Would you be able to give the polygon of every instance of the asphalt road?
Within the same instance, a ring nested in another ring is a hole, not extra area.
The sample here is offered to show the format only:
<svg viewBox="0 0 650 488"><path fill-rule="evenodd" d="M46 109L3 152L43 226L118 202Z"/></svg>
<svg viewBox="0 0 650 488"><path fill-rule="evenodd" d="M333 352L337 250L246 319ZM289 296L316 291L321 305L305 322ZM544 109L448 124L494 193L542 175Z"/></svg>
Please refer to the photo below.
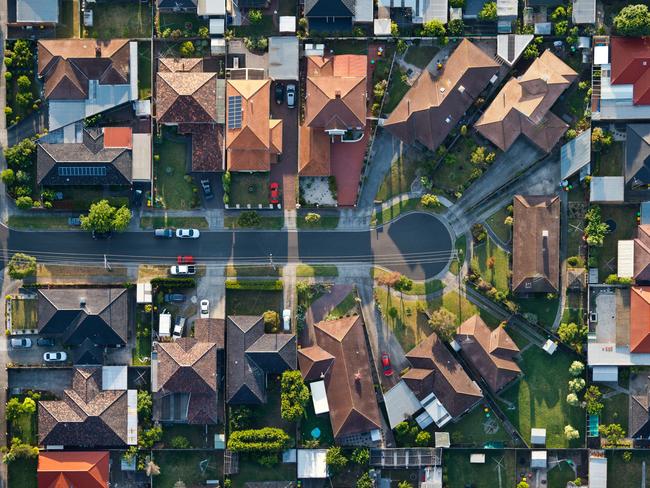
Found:
<svg viewBox="0 0 650 488"><path fill-rule="evenodd" d="M449 262L452 249L452 239L444 224L436 216L426 213L412 213L382 227L366 231L303 231L297 232L275 231L233 231L203 232L198 240L155 239L152 233L134 232L114 235L111 239L93 240L88 233L70 232L24 232L1 228L0 239L8 254L21 251L35 256L42 262L93 263L102 265L105 255L111 264L136 263L171 263L178 254L192 255L201 263L230 262L237 264L268 263L272 257L274 263L280 264L288 262L327 263L352 266L356 263L372 263L403 273L414 279L428 279L442 271Z"/></svg>

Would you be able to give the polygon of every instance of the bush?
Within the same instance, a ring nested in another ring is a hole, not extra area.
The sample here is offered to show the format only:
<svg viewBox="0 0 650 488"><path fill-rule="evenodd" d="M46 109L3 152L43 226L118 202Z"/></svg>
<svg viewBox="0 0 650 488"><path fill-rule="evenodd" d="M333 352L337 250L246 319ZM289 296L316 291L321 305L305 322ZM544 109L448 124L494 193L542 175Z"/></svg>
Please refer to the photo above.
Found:
<svg viewBox="0 0 650 488"><path fill-rule="evenodd" d="M577 361L573 361L569 368L569 372L572 376L576 377L580 375L581 375L584 370L584 365L582 362L575 360Z"/></svg>
<svg viewBox="0 0 650 488"><path fill-rule="evenodd" d="M305 384L300 371L284 371L281 378L281 415L284 420L291 421L296 421L300 418L305 416L306 412L305 408L310 400L310 393L309 389Z"/></svg>
<svg viewBox="0 0 650 488"><path fill-rule="evenodd" d="M364 466L369 464L370 458L370 450L366 448L356 448L353 452L351 456L351 460L356 464Z"/></svg>
<svg viewBox="0 0 650 488"><path fill-rule="evenodd" d="M421 35L425 37L442 37L446 35L446 30L443 23L435 19L430 21L423 24Z"/></svg>
<svg viewBox="0 0 650 488"><path fill-rule="evenodd" d="M272 333L277 333L280 323L280 318L278 312L272 310L268 310L263 313L263 318L266 331Z"/></svg>
<svg viewBox="0 0 650 488"><path fill-rule="evenodd" d="M650 12L647 5L641 4L628 5L621 9L618 15L613 18L613 25L617 34L628 36L642 36L650 34Z"/></svg>
<svg viewBox="0 0 650 488"><path fill-rule="evenodd" d="M304 219L306 223L311 224L316 224L320 222L321 218L320 214L312 212L310 212L306 214Z"/></svg>
<svg viewBox="0 0 650 488"><path fill-rule="evenodd" d="M260 10L252 9L254 10L250 10L248 14L249 20L252 25L256 25L262 22L263 18L263 14L262 14L261 10Z"/></svg>
<svg viewBox="0 0 650 488"><path fill-rule="evenodd" d="M7 450L2 459L4 463L8 464L18 459L23 459L36 458L39 453L38 447L29 445L29 443L23 442L18 438L12 438L10 448Z"/></svg>
<svg viewBox="0 0 650 488"><path fill-rule="evenodd" d="M631 285L633 282L632 278L626 278L620 277L615 274L611 274L606 278L605 283L609 284Z"/></svg>
<svg viewBox="0 0 650 488"><path fill-rule="evenodd" d="M16 82L17 82L18 89L23 92L30 92L31 90L32 83L30 79L25 75L22 75L17 78Z"/></svg>
<svg viewBox="0 0 650 488"><path fill-rule="evenodd" d="M181 288L192 288L196 287L196 282L195 278L189 277L165 277L161 278L155 278L150 281L152 287L158 290L163 292L167 292L175 290Z"/></svg>
<svg viewBox="0 0 650 488"><path fill-rule="evenodd" d="M260 453L279 452L289 447L290 443L290 438L288 434L281 429L272 427L266 427L259 429L254 429L235 431L231 433L228 442L228 449L237 452L256 452Z"/></svg>
<svg viewBox="0 0 650 488"><path fill-rule="evenodd" d="M577 439L580 437L579 431L571 426L572 425L566 425L564 429L565 438L568 440L572 440Z"/></svg>
<svg viewBox="0 0 650 488"><path fill-rule="evenodd" d="M584 379L582 378L577 378L573 379L571 379L568 383L569 391L576 393L578 393L584 389L586 383Z"/></svg>
<svg viewBox="0 0 650 488"><path fill-rule="evenodd" d="M13 170L9 168L7 168L0 173L0 178L4 184L8 186L12 185L15 181L15 174Z"/></svg>
<svg viewBox="0 0 650 488"><path fill-rule="evenodd" d="M572 267L584 267L584 260L582 257L578 256L572 256L567 259L567 264Z"/></svg>
<svg viewBox="0 0 650 488"><path fill-rule="evenodd" d="M16 199L16 204L19 209L27 209L32 208L33 204L33 199L29 196L21 196Z"/></svg>
<svg viewBox="0 0 650 488"><path fill-rule="evenodd" d="M182 436L176 436L171 439L171 440L170 444L173 449L189 449L190 447L190 442L186 437Z"/></svg>
<svg viewBox="0 0 650 488"><path fill-rule="evenodd" d="M261 223L261 217L257 212L253 211L245 211L240 214L237 220L239 227L258 227Z"/></svg>
<svg viewBox="0 0 650 488"><path fill-rule="evenodd" d="M485 21L493 21L497 20L497 7L496 2L488 2L483 5L482 9L478 12L478 19Z"/></svg>
<svg viewBox="0 0 650 488"><path fill-rule="evenodd" d="M374 483L368 472L364 472L357 480L356 484L356 488L373 488L374 484Z"/></svg>
<svg viewBox="0 0 650 488"><path fill-rule="evenodd" d="M249 407L243 406L235 406L231 408L230 415L230 424L231 430L242 430L246 429L250 426L252 419L253 415L252 411Z"/></svg>
<svg viewBox="0 0 650 488"><path fill-rule="evenodd" d="M569 393L566 398L566 402L571 406L578 406L579 404L579 399L576 393Z"/></svg>
<svg viewBox="0 0 650 488"><path fill-rule="evenodd" d="M472 225L471 232L474 239L476 243L479 243L485 241L487 237L487 233L484 226L479 223L477 223Z"/></svg>
<svg viewBox="0 0 650 488"><path fill-rule="evenodd" d="M326 463L329 470L331 474L335 474L341 471L348 463L348 459L344 456L340 447L333 447L328 450L326 456Z"/></svg>
<svg viewBox="0 0 650 488"><path fill-rule="evenodd" d="M179 51L182 57L186 57L187 58L192 57L195 53L195 48L194 44L190 41L186 41L181 44Z"/></svg>
<svg viewBox="0 0 650 488"><path fill-rule="evenodd" d="M438 196L431 194L424 194L421 198L420 202L424 207L429 208L433 208L440 207L441 203Z"/></svg>
<svg viewBox="0 0 650 488"><path fill-rule="evenodd" d="M420 431L417 435L415 439L415 444L418 446L422 447L426 447L430 445L431 440L431 436L429 432L425 431Z"/></svg>
<svg viewBox="0 0 650 488"><path fill-rule="evenodd" d="M463 34L464 30L464 23L462 19L454 19L448 22L448 28L449 34L453 35L454 36L460 36Z"/></svg>
<svg viewBox="0 0 650 488"><path fill-rule="evenodd" d="M268 280L261 280L257 281L253 280L240 281L236 280L226 280L225 284L227 290L247 290L270 291L281 291L283 288L283 282L279 280L272 281Z"/></svg>

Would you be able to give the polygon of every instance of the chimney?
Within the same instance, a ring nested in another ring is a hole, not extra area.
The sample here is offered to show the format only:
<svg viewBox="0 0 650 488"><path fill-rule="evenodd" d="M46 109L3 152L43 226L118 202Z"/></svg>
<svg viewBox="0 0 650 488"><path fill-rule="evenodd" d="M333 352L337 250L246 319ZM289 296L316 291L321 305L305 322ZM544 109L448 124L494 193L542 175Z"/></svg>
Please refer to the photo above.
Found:
<svg viewBox="0 0 650 488"><path fill-rule="evenodd" d="M96 46L95 49L95 54L96 58L101 58L101 48L98 46Z"/></svg>
<svg viewBox="0 0 650 488"><path fill-rule="evenodd" d="M340 99L341 97L341 92L340 90L336 90L335 94L335 98Z"/></svg>
<svg viewBox="0 0 650 488"><path fill-rule="evenodd" d="M86 304L86 299L85 297L81 297L80 300L80 308L85 308Z"/></svg>
<svg viewBox="0 0 650 488"><path fill-rule="evenodd" d="M355 382L360 382L361 378L361 373L358 371L357 371L354 376Z"/></svg>

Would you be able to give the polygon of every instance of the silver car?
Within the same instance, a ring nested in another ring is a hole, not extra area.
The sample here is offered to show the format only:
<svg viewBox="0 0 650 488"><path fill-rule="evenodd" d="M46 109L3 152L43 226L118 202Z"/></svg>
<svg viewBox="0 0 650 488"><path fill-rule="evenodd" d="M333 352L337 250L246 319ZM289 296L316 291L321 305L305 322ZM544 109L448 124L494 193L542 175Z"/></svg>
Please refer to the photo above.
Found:
<svg viewBox="0 0 650 488"><path fill-rule="evenodd" d="M287 99L287 104L289 108L294 108L295 106L296 85L294 84L288 84L287 87L286 95Z"/></svg>
<svg viewBox="0 0 650 488"><path fill-rule="evenodd" d="M29 338L12 338L10 342L12 348L17 349L22 349L31 348L32 346L32 340Z"/></svg>

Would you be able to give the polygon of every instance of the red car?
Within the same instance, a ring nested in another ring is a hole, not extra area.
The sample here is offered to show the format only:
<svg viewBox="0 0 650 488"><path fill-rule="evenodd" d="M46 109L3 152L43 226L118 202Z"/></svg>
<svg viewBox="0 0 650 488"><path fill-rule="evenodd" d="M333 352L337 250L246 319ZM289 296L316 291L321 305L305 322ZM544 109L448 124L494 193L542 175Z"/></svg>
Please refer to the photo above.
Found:
<svg viewBox="0 0 650 488"><path fill-rule="evenodd" d="M390 360L388 355L389 354L385 352L383 353L382 354L382 364L383 372L384 376L385 376L389 377L393 375L393 371Z"/></svg>
<svg viewBox="0 0 650 488"><path fill-rule="evenodd" d="M271 204L275 205L279 203L279 184L276 182L274 182L270 184L270 194L269 199Z"/></svg>
<svg viewBox="0 0 650 488"><path fill-rule="evenodd" d="M178 256L177 257L177 262L179 265L186 264L194 264L194 260L193 256L184 256L180 255Z"/></svg>

